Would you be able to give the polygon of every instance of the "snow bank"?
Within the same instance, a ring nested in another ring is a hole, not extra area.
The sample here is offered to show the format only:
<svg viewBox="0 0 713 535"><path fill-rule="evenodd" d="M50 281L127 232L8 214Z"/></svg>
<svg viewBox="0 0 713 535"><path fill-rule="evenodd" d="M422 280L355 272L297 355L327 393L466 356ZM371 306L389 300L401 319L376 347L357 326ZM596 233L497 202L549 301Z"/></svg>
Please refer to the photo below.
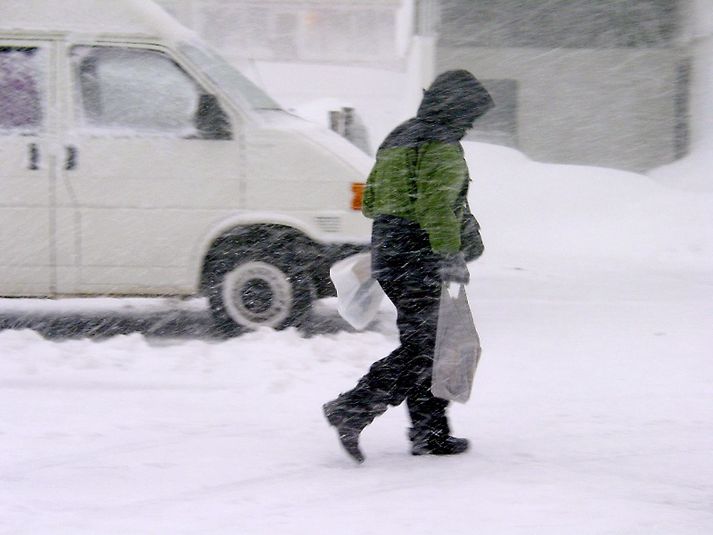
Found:
<svg viewBox="0 0 713 535"><path fill-rule="evenodd" d="M587 265L595 269L612 269L622 271L635 269L658 270L680 269L698 271L712 270L713 264L713 193L692 192L669 189L643 175L610 169L536 163L513 149L475 143L466 143L466 153L473 181L469 201L481 223L486 246L485 262L496 262L513 265L537 263L550 266Z"/></svg>
<svg viewBox="0 0 713 535"><path fill-rule="evenodd" d="M263 329L223 343L213 343L196 339L161 346L138 333L113 337L109 340L95 341L83 339L58 342L47 340L31 330L0 331L0 346L2 353L0 360L0 385L27 384L60 385L82 388L118 387L143 388L218 388L241 389L245 395L255 396L273 392L281 385L286 389L292 380L309 382L309 370L341 362L343 358L363 365L382 348L389 349L394 343L381 334L340 332L331 336L307 338L294 329L279 332ZM246 374L246 365L251 373Z"/></svg>

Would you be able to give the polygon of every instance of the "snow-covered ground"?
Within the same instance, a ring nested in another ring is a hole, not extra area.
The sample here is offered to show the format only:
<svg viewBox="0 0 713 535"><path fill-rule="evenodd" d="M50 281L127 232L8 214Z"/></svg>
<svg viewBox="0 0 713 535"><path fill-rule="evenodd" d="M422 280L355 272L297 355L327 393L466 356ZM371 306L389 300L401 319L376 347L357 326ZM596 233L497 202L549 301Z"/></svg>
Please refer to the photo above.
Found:
<svg viewBox="0 0 713 535"><path fill-rule="evenodd" d="M351 332L337 315L334 300L321 301L304 331L260 331L227 341L207 336L208 319L201 301L175 302L167 300L0 301L0 359L0 534L14 534L427 534L440 533L709 535L713 528L713 193L682 191L640 175L603 169L533 163L513 150L469 143L466 150L474 181L470 200L483 225L487 255L471 265L470 298L484 347L472 400L451 410L454 432L472 439L472 452L455 458L421 458L408 455L406 410L394 407L363 433L367 463L357 467L344 455L321 415L321 404L352 385L371 363L397 345L393 309L385 303L376 322L366 332Z"/></svg>

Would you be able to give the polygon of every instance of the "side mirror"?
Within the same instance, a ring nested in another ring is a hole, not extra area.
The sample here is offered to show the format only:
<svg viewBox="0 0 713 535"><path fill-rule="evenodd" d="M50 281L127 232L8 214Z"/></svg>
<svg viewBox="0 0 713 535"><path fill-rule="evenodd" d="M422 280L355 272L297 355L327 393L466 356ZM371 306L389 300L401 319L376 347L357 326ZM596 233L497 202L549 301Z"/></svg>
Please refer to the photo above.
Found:
<svg viewBox="0 0 713 535"><path fill-rule="evenodd" d="M227 115L220 105L215 95L209 94L202 94L199 99L198 108L196 113L195 124L201 139L222 140L232 139L232 134L230 124Z"/></svg>

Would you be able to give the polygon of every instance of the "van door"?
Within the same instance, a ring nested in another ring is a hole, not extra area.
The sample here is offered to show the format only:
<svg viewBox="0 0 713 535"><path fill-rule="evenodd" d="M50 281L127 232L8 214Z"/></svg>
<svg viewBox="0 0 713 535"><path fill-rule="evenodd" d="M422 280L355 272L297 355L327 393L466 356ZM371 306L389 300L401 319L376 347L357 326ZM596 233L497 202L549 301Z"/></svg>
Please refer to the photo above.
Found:
<svg viewBox="0 0 713 535"><path fill-rule="evenodd" d="M196 256L201 253L199 245L212 225L239 207L241 155L238 117L232 114L162 48L134 45L73 45L67 51L67 63L70 80L72 113L64 136L63 179L66 183L68 195L60 200L60 220L73 223L60 226L59 253L63 259L75 259L74 277L62 277L62 293L143 294L190 294L197 290Z"/></svg>
<svg viewBox="0 0 713 535"><path fill-rule="evenodd" d="M51 46L49 42L4 40L0 36L0 296L39 296L51 294L52 258L51 248L50 195L51 160L48 155L50 130L50 104L49 71Z"/></svg>

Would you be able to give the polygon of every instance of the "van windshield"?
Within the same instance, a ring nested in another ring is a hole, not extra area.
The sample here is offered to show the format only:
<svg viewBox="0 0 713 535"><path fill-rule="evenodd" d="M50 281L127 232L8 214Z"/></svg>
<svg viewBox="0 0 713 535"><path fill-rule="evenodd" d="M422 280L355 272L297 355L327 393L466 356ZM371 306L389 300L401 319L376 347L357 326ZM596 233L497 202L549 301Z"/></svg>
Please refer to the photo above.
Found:
<svg viewBox="0 0 713 535"><path fill-rule="evenodd" d="M210 50L197 47L187 43L179 44L179 50L184 54L214 82L226 92L230 98L238 102L246 102L253 110L281 110L280 105L261 89L220 56Z"/></svg>

